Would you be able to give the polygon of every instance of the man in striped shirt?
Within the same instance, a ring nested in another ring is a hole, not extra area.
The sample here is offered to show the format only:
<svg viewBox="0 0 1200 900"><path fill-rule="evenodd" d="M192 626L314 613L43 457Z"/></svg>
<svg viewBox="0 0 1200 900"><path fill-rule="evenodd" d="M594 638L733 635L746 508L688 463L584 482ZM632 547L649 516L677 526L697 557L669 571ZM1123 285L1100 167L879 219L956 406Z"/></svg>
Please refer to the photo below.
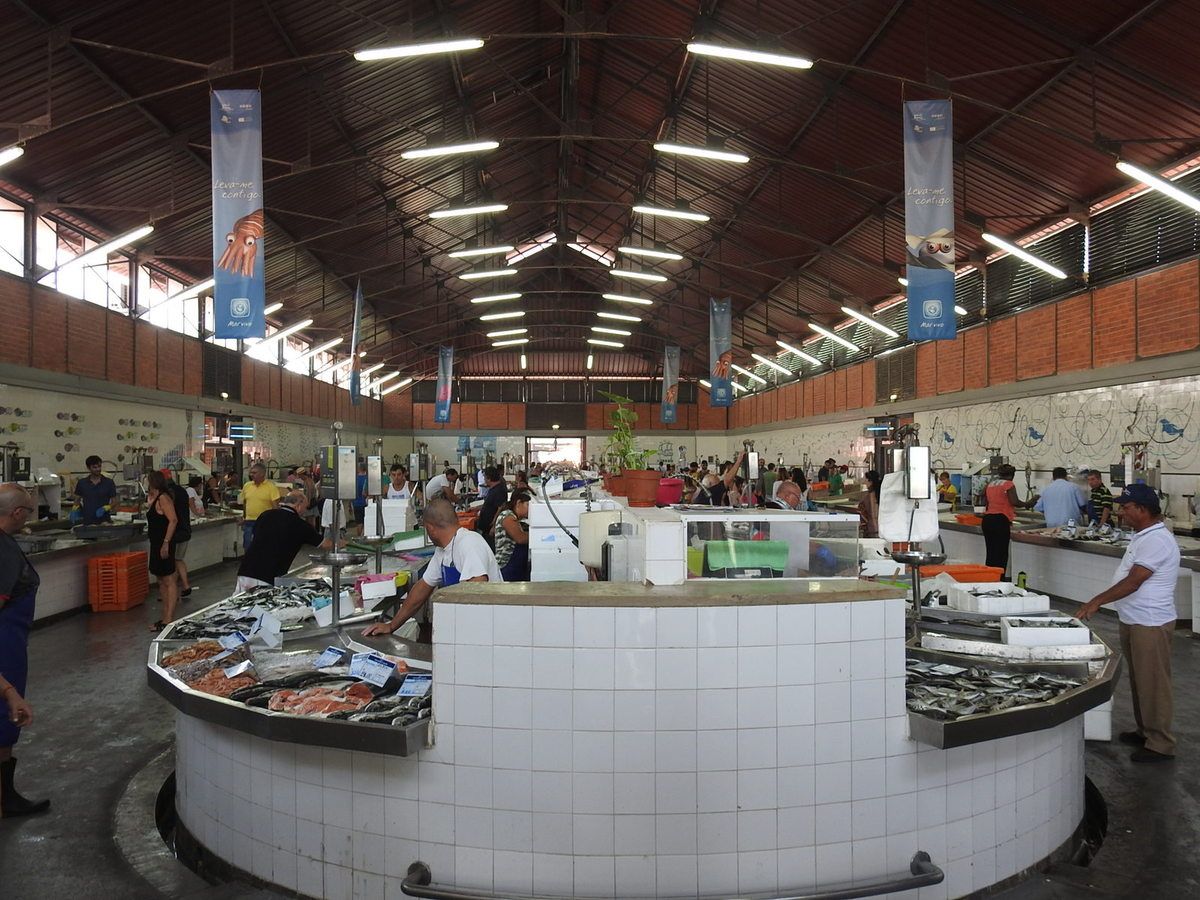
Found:
<svg viewBox="0 0 1200 900"><path fill-rule="evenodd" d="M1088 470L1087 476L1088 486L1090 491L1087 511L1091 522L1097 524L1108 524L1112 520L1113 508L1113 497L1108 487L1103 483L1101 474L1097 469Z"/></svg>

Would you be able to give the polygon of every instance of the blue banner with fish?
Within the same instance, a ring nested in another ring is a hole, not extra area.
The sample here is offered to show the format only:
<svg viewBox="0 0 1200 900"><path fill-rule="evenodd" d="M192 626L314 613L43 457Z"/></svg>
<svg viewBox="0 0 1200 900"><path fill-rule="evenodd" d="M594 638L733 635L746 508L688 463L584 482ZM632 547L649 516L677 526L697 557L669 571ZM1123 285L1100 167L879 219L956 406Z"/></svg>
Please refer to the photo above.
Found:
<svg viewBox="0 0 1200 900"><path fill-rule="evenodd" d="M454 349L452 346L441 346L439 352L439 363L435 402L435 423L449 423L451 411Z"/></svg>
<svg viewBox="0 0 1200 900"><path fill-rule="evenodd" d="M261 96L258 90L220 90L210 94L211 135L214 292L214 335L222 339L265 338L264 203L263 194Z"/></svg>
<svg viewBox="0 0 1200 900"><path fill-rule="evenodd" d="M956 335L956 315L954 310L955 256L952 108L949 100L908 101L903 104L907 299L907 335L910 340L953 339Z"/></svg>
<svg viewBox="0 0 1200 900"><path fill-rule="evenodd" d="M710 407L728 407L732 405L733 393L730 374L730 366L732 362L731 327L731 299L719 300L710 297L710 334L709 339Z"/></svg>
<svg viewBox="0 0 1200 900"><path fill-rule="evenodd" d="M680 347L675 345L666 345L664 354L661 407L661 417L663 424L675 424L677 420L677 406L680 360Z"/></svg>

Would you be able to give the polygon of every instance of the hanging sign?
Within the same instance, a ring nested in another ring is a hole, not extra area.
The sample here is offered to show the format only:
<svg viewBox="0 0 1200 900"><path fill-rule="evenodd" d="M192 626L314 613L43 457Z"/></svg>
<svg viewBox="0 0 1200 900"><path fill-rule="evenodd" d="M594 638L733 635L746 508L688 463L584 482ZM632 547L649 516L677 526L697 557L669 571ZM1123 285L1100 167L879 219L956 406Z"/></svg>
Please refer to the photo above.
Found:
<svg viewBox="0 0 1200 900"><path fill-rule="evenodd" d="M439 352L439 363L435 402L435 423L449 424L452 399L452 387L454 348L450 346L441 346Z"/></svg>
<svg viewBox="0 0 1200 900"><path fill-rule="evenodd" d="M359 405L361 398L361 362L358 349L363 299L361 279L356 286L354 312L352 326L350 354L350 379L349 388L350 398L353 405Z"/></svg>
<svg viewBox="0 0 1200 900"><path fill-rule="evenodd" d="M731 326L731 303L730 299L720 300L710 298L710 338L709 342L710 390L710 407L728 407L732 405L732 389L730 375L730 365L732 361Z"/></svg>
<svg viewBox="0 0 1200 900"><path fill-rule="evenodd" d="M664 354L661 409L661 419L664 424L675 424L677 419L677 407L680 361L680 347L675 345L666 345Z"/></svg>
<svg viewBox="0 0 1200 900"><path fill-rule="evenodd" d="M903 105L904 132L907 306L907 335L910 340L953 339L956 334L956 324L954 288L955 255L952 109L949 100L906 101Z"/></svg>
<svg viewBox="0 0 1200 900"><path fill-rule="evenodd" d="M265 338L265 316L264 227L260 92L256 90L220 90L211 92L211 130L214 296L214 334L221 339Z"/></svg>

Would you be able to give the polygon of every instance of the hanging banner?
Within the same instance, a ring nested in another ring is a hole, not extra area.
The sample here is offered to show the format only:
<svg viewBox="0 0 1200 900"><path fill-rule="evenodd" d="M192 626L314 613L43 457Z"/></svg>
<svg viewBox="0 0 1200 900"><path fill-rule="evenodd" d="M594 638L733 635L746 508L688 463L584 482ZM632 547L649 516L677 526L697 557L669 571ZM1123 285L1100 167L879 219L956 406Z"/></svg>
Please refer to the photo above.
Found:
<svg viewBox="0 0 1200 900"><path fill-rule="evenodd" d="M350 351L349 393L352 405L359 405L361 398L361 360L358 354L363 297L360 279L356 287Z"/></svg>
<svg viewBox="0 0 1200 900"><path fill-rule="evenodd" d="M661 419L664 424L675 424L677 419L677 404L680 362L680 347L668 344L665 348L663 370Z"/></svg>
<svg viewBox="0 0 1200 900"><path fill-rule="evenodd" d="M907 305L907 335L910 340L953 339L956 334L956 324L954 288L955 255L952 109L948 99L904 102L904 133Z"/></svg>
<svg viewBox="0 0 1200 900"><path fill-rule="evenodd" d="M731 303L730 299L720 300L710 298L710 364L710 407L728 407L732 405L732 389L730 375L730 366L733 356L731 346Z"/></svg>
<svg viewBox="0 0 1200 900"><path fill-rule="evenodd" d="M265 338L265 297L263 193L260 92L256 90L221 90L210 93L214 288L214 333L216 338L229 339Z"/></svg>
<svg viewBox="0 0 1200 900"><path fill-rule="evenodd" d="M454 348L450 346L441 346L439 352L439 364L435 403L435 423L449 423L452 399L452 387Z"/></svg>

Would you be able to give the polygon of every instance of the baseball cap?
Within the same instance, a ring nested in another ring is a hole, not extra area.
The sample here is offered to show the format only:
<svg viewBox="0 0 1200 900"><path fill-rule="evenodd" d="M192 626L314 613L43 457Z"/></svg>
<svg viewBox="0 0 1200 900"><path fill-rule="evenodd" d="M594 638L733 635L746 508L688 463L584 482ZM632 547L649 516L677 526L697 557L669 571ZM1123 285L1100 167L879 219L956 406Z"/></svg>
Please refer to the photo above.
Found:
<svg viewBox="0 0 1200 900"><path fill-rule="evenodd" d="M1153 488L1145 484L1136 483L1125 487L1121 495L1113 498L1114 503L1122 504L1132 502L1142 506L1156 513L1160 511L1160 502L1157 494Z"/></svg>

